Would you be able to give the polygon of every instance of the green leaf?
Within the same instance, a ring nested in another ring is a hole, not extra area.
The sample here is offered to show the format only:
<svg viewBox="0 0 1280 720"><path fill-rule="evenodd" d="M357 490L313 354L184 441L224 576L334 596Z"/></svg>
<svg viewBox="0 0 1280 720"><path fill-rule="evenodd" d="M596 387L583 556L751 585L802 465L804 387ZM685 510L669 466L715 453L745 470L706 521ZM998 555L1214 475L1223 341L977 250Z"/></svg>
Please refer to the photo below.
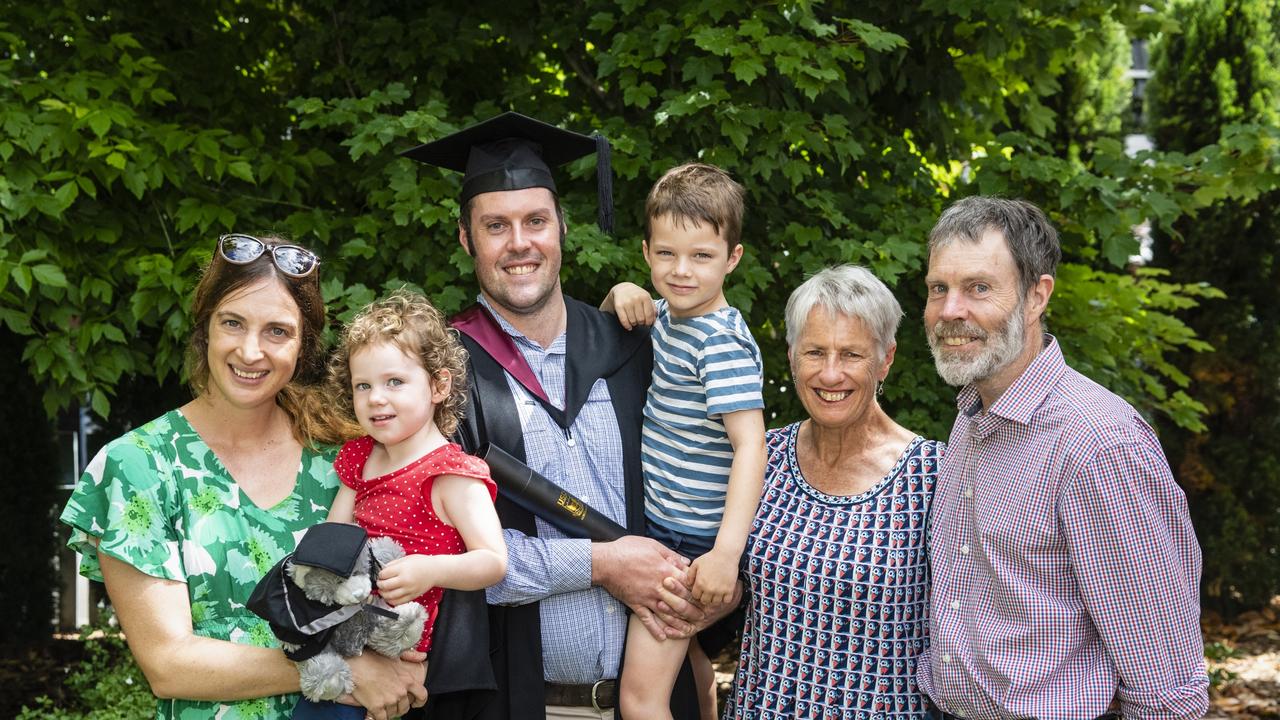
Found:
<svg viewBox="0 0 1280 720"><path fill-rule="evenodd" d="M227 170L229 174L246 182L251 183L255 183L252 169L249 163L245 161L233 161L228 166Z"/></svg>
<svg viewBox="0 0 1280 720"><path fill-rule="evenodd" d="M696 55L687 59L682 67L681 76L685 82L690 82L697 86L702 87L710 84L714 76L723 71L723 61L714 56Z"/></svg>
<svg viewBox="0 0 1280 720"><path fill-rule="evenodd" d="M48 346L47 342L43 340L37 340L27 344L27 350L24 354L24 359L28 359L27 355L30 355L29 359L34 361L38 373L43 374L47 372L52 363L55 358L54 354Z"/></svg>
<svg viewBox="0 0 1280 720"><path fill-rule="evenodd" d="M54 287L63 288L67 287L67 281L62 269L55 265L46 263L32 266L31 270L36 280L42 284Z"/></svg>
<svg viewBox="0 0 1280 720"><path fill-rule="evenodd" d="M593 15L588 24L588 29L602 33L608 33L614 26L616 21L614 15L608 12L600 12Z"/></svg>
<svg viewBox="0 0 1280 720"><path fill-rule="evenodd" d="M97 195L97 188L92 179L84 175L76 177L76 181L82 191L91 197L96 199Z"/></svg>
<svg viewBox="0 0 1280 720"><path fill-rule="evenodd" d="M102 138L108 133L111 127L112 123L111 117L105 113L101 112L94 112L87 116L86 121L97 137Z"/></svg>
<svg viewBox="0 0 1280 720"><path fill-rule="evenodd" d="M202 133L196 137L195 142L196 150L202 155L210 159L218 159L222 156L217 143L208 133Z"/></svg>
<svg viewBox="0 0 1280 720"><path fill-rule="evenodd" d="M362 238L356 238L347 242L342 246L341 253L342 257L353 257L372 258L376 252L375 248L370 245Z"/></svg>
<svg viewBox="0 0 1280 720"><path fill-rule="evenodd" d="M730 64L730 72L739 80L749 85L757 78L764 75L766 71L764 64L758 56L750 55L745 56L741 55L734 58Z"/></svg>
<svg viewBox="0 0 1280 720"><path fill-rule="evenodd" d="M29 335L33 333L30 321L30 316L16 310L5 308L0 308L0 317L12 332L21 335Z"/></svg>
<svg viewBox="0 0 1280 720"><path fill-rule="evenodd" d="M641 108L647 107L649 103L657 94L657 92L653 85L647 82L625 88L623 94L623 99L625 104Z"/></svg>
<svg viewBox="0 0 1280 720"><path fill-rule="evenodd" d="M124 155L118 152L112 152L107 155L106 162L109 165L118 169L122 169L126 167L127 161Z"/></svg>
<svg viewBox="0 0 1280 720"><path fill-rule="evenodd" d="M726 137L730 139L734 146L741 152L746 150L748 139L748 134L746 129L739 123L726 119L720 126L722 132Z"/></svg>
<svg viewBox="0 0 1280 720"><path fill-rule="evenodd" d="M146 189L146 174L140 168L132 172L126 172L121 174L120 179L125 186L135 198L141 199Z"/></svg>
<svg viewBox="0 0 1280 720"><path fill-rule="evenodd" d="M60 186L54 193L54 197L61 209L64 210L72 204L77 196L79 191L79 185L74 181L69 181Z"/></svg>
<svg viewBox="0 0 1280 720"><path fill-rule="evenodd" d="M110 402L104 392L100 389L95 389L92 394L91 406L94 412L104 419L108 419L110 411Z"/></svg>
<svg viewBox="0 0 1280 720"><path fill-rule="evenodd" d="M732 29L724 27L704 27L693 34L694 41L698 47L714 55L724 55L728 53L730 47L734 42L734 33Z"/></svg>
<svg viewBox="0 0 1280 720"><path fill-rule="evenodd" d="M32 286L32 274L29 268L21 265L17 265L11 270L10 275L15 283L25 294L29 294Z"/></svg>

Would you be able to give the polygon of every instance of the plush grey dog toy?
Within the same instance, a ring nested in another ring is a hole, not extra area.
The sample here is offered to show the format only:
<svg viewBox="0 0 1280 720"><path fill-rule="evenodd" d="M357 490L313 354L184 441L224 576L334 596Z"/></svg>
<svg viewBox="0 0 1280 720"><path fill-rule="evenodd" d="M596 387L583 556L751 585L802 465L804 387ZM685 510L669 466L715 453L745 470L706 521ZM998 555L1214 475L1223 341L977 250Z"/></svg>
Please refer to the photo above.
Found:
<svg viewBox="0 0 1280 720"><path fill-rule="evenodd" d="M332 700L353 690L354 684L346 658L359 655L365 647L392 658L416 646L421 637L426 619L425 610L414 601L392 608L371 593L379 570L387 563L405 555L400 545L388 537L369 539L361 527L339 523L323 523L309 529L293 552L280 561L259 583L249 601L248 608L269 622L288 657L296 662L300 674L302 694L312 701Z"/></svg>

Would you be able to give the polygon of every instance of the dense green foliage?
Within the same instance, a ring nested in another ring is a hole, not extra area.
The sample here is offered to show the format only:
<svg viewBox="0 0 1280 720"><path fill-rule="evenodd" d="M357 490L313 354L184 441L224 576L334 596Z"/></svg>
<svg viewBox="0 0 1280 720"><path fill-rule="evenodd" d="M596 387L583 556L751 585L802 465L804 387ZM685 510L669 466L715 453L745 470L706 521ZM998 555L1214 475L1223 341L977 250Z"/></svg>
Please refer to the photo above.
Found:
<svg viewBox="0 0 1280 720"><path fill-rule="evenodd" d="M25 359L50 411L84 396L104 415L124 375L173 379L187 331L183 301L221 231L284 232L321 251L327 300L340 317L390 287L411 283L451 312L475 294L470 262L456 240L457 177L398 158L397 152L509 107L581 131L599 130L613 140L619 235L608 239L592 227L591 161L574 164L562 186L570 223L563 280L579 299L597 301L615 280L646 280L639 250L644 193L663 169L696 157L725 166L748 188L747 257L730 282L729 300L745 311L764 350L774 424L799 417L782 341L781 309L805 274L836 261L865 263L894 287L907 312L885 403L903 423L927 435L946 437L955 393L936 378L920 331L926 232L949 198L980 191L1027 197L1043 205L1062 230L1066 260L1049 319L1071 362L1150 414L1198 431L1204 406L1188 394L1184 352L1208 349L1179 318L1198 301L1217 294L1198 280L1125 270L1135 224L1148 217L1166 225L1211 205L1252 199L1275 187L1280 130L1244 124L1184 152L1125 157L1112 120L1127 91L1116 88L1117 31L1143 36L1164 27L1164 14L1142 12L1143 2L776 2L751 5L721 0L542 2L481 0L462 6L361 1L123 3L71 0L58 6L8 0L0 20L0 321L26 338Z"/></svg>
<svg viewBox="0 0 1280 720"><path fill-rule="evenodd" d="M65 681L57 692L40 696L21 709L15 720L144 720L155 716L156 701L141 671L132 657L118 628L108 624L106 613L97 627L85 627L81 629L84 645L84 658L65 668Z"/></svg>
<svg viewBox="0 0 1280 720"><path fill-rule="evenodd" d="M1217 202L1190 217L1175 219L1160 226L1157 261L1171 269L1173 280L1204 279L1225 292L1227 297L1189 310L1183 315L1194 330L1220 351L1181 359L1193 379L1195 395L1207 405L1206 431L1197 435L1169 426L1162 433L1170 459L1188 491L1190 504L1206 557L1204 580L1206 602L1226 612L1261 605L1280 591L1280 466L1274 438L1280 435L1280 312L1275 299L1280 283L1280 193L1272 191L1250 202ZM1232 123L1249 122L1280 126L1280 3L1275 0L1214 0L1177 5L1173 14L1183 31L1163 38L1153 49L1155 77L1149 88L1149 112L1156 144L1163 149L1186 152L1217 139Z"/></svg>
<svg viewBox="0 0 1280 720"><path fill-rule="evenodd" d="M1047 137L1057 156L1078 158L1081 152L1089 154L1098 140L1106 138L1114 139L1120 136L1130 109L1133 86L1126 73L1131 67L1131 42L1127 28L1116 20L1108 18L1095 38L1074 47L1074 54L1065 63L1062 75L1058 79L1062 89L1048 98L1046 103L1060 119Z"/></svg>
<svg viewBox="0 0 1280 720"><path fill-rule="evenodd" d="M1054 320L1099 378L1150 411L1196 428L1199 407L1180 390L1186 379L1164 359L1171 347L1197 346L1170 312L1195 294L1150 276L1113 282L1134 244L1128 227L1143 217L1172 218L1203 205L1205 188L1231 196L1256 193L1258 183L1224 183L1219 173L1240 163L1265 164L1273 151L1247 132L1236 149L1213 147L1202 156L1146 165L1124 158L1117 143L1092 139L1088 163L1057 158L1044 138L1081 120L1053 112L1064 75L1090 53L1111 48L1118 23L1141 32L1154 21L1133 5L1004 2L971 7L945 3L857 8L794 2L751 8L711 0L652 10L630 3L472 5L466 12L375 3L273 5L133 3L122 9L75 1L58 10L19 3L6 15L8 54L0 66L3 179L0 189L0 314L13 331L30 336L25 356L51 410L86 394L101 414L122 374L166 376L177 371L185 332L182 301L218 232L278 230L318 247L326 258L327 293L340 313L401 282L418 285L450 311L472 295L468 259L454 240L456 179L398 158L396 151L508 106L580 129L599 129L614 140L620 232L614 243L589 228L585 193L566 193L573 223L564 278L577 294L594 301L615 278L643 279L638 250L641 198L651 180L673 163L699 157L728 167L749 189L748 256L730 291L765 337L779 419L795 417L799 408L784 394L786 359L777 334L777 309L806 272L835 261L864 262L899 289L913 318L918 312L924 233L948 196L975 188L1030 196L1046 205L1063 228L1076 298L1106 306L1076 326L1090 331L1073 339L1069 318ZM909 422L931 435L943 432L950 391L939 386L910 322L890 398Z"/></svg>

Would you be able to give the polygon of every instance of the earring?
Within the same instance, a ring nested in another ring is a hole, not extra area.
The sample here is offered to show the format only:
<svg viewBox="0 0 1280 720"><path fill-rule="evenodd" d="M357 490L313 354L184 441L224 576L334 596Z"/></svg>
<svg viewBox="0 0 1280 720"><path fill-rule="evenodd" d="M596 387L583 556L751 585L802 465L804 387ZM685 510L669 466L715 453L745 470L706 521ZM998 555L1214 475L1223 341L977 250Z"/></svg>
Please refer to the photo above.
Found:
<svg viewBox="0 0 1280 720"><path fill-rule="evenodd" d="M879 396L883 396L884 390L884 382L879 380L877 384L876 395Z"/></svg>

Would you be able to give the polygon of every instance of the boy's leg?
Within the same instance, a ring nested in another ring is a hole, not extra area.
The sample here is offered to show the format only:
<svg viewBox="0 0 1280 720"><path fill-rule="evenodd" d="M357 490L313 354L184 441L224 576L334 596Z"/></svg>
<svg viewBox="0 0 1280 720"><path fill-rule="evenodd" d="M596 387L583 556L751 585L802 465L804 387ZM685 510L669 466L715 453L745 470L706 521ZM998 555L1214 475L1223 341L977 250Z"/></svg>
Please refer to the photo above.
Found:
<svg viewBox="0 0 1280 720"><path fill-rule="evenodd" d="M688 644L688 655L699 703L701 720L718 720L718 701L714 667L711 661L695 637Z"/></svg>
<svg viewBox="0 0 1280 720"><path fill-rule="evenodd" d="M662 720L671 718L670 703L675 681L689 646L689 641L678 639L655 640L634 615L629 620L625 659L623 665L623 674L619 689L619 704L623 717Z"/></svg>

